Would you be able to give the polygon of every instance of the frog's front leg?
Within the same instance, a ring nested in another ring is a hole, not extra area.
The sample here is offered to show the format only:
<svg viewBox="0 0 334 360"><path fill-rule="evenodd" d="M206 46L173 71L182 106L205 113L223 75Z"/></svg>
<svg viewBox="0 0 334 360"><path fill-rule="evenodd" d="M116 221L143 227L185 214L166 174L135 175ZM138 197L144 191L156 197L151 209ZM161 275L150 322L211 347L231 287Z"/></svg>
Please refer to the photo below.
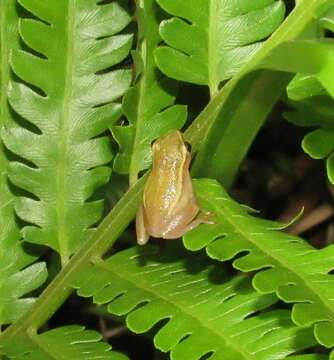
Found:
<svg viewBox="0 0 334 360"><path fill-rule="evenodd" d="M148 241L150 236L149 235L146 230L144 219L144 214L143 205L141 205L138 210L136 217L136 231L137 243L140 245L145 245Z"/></svg>

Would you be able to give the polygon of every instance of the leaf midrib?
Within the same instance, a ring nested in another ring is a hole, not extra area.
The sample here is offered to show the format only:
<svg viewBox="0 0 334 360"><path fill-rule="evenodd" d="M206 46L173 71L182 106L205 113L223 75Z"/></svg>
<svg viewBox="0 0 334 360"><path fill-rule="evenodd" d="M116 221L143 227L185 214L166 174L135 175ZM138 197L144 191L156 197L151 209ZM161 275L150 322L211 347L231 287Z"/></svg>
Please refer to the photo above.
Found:
<svg viewBox="0 0 334 360"><path fill-rule="evenodd" d="M146 93L149 88L148 83L154 76L154 70L155 66L152 60L152 54L148 51L153 49L152 48L149 43L150 37L148 35L142 39L138 38L138 48L137 50L140 54L143 68L139 79L139 83L135 84L132 90L136 91L136 86L139 86L139 99L136 111L136 118L134 121L134 138L132 155L130 159L129 176L129 180L130 186L134 185L138 179L139 167L140 161L139 157L141 154L136 150L140 147L141 139L142 124L146 124L147 117L145 117L145 105ZM145 23L140 25L141 21L145 22L145 19L150 15L145 5L145 1L139 1L138 9L143 12L138 17L138 24L145 29ZM154 32L153 25L150 30ZM144 34L148 33L146 29Z"/></svg>
<svg viewBox="0 0 334 360"><path fill-rule="evenodd" d="M208 37L209 35L208 48L208 80L210 92L210 97L211 99L217 94L219 81L217 77L218 72L218 68L217 37L218 12L217 5L217 0L210 0L210 6L209 4L210 9L209 14L209 30Z"/></svg>
<svg viewBox="0 0 334 360"><path fill-rule="evenodd" d="M147 88L147 65L146 56L147 56L146 52L147 48L146 44L146 40L142 42L140 51L142 52L141 57L143 61L143 71L140 78L139 83L139 99L138 106L136 110L136 119L134 125L133 123L135 133L133 147L133 151L130 162L129 177L129 182L131 187L138 179L138 162L139 162L137 154L138 143L140 142L140 138L139 134L141 129L141 122L145 119L143 115L145 112L145 103L143 93L144 95ZM131 89L136 91L135 89Z"/></svg>
<svg viewBox="0 0 334 360"><path fill-rule="evenodd" d="M251 354L245 353L244 349L241 350L241 345L238 341L237 345L233 342L233 338L227 335L223 328L221 328L222 333L217 332L214 326L210 326L211 322L210 321L204 322L186 307L182 307L182 304L174 301L170 298L166 297L160 292L156 291L151 287L146 287L139 282L132 278L132 273L125 270L119 267L114 271L112 267L110 267L102 260L95 261L95 265L103 269L113 273L114 276L122 279L122 281L129 282L136 288L139 288L145 292L152 294L155 298L159 299L163 299L163 301L170 304L176 308L182 313L184 313L191 318L200 323L202 327L208 329L217 336L219 340L223 338L226 344L242 355L245 359L254 360L254 358ZM128 315L131 312L127 312ZM109 303L112 301L110 299ZM220 350L218 348L216 351Z"/></svg>
<svg viewBox="0 0 334 360"><path fill-rule="evenodd" d="M68 156L69 140L69 126L71 111L71 102L73 90L73 74L74 40L73 42L75 23L75 4L76 0L68 0L68 13L67 50L66 55L65 78L64 95L63 102L64 106L60 115L59 142L58 144L60 152L59 157L59 162L57 174L57 208L56 208L58 219L58 230L59 250L60 252L62 265L66 264L70 256L68 242L69 241L66 226L65 211L66 207L67 189L65 178L67 177L66 170L66 161Z"/></svg>

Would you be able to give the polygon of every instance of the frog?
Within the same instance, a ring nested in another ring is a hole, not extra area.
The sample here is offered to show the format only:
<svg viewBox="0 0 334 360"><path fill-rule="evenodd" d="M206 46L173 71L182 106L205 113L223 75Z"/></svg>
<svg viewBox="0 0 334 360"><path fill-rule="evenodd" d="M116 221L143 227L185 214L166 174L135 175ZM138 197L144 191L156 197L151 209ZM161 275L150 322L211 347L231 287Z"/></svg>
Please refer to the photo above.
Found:
<svg viewBox="0 0 334 360"><path fill-rule="evenodd" d="M193 229L203 222L208 222L206 216L199 216L200 210L194 194L191 177L189 169L191 160L191 155L186 143L181 132L177 130L174 130L169 132L155 141L152 146L152 159L153 157L152 169L145 184L142 204L139 208L136 219L137 244L142 245L147 243L150 237L166 239L176 239L181 237L189 231Z"/></svg>

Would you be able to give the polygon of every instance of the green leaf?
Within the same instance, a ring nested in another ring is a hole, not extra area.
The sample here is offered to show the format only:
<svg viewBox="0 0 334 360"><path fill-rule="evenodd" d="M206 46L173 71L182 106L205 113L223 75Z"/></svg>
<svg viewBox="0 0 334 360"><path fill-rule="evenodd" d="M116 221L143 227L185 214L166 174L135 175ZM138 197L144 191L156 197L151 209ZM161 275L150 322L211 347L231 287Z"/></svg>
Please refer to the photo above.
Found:
<svg viewBox="0 0 334 360"><path fill-rule="evenodd" d="M10 357L10 359L41 360L91 360L95 359L108 360L124 360L128 358L121 354L110 351L111 345L101 342L102 336L98 333L94 331L86 330L82 326L74 325L56 328L41 334L32 333L25 337L19 337L10 343L6 343L0 348L0 352Z"/></svg>
<svg viewBox="0 0 334 360"><path fill-rule="evenodd" d="M79 250L68 262L39 297L31 309L28 314L7 328L1 335L0 340L6 342L14 341L19 336L26 336L32 332L36 332L57 310L72 292L70 284L71 279L82 272L94 259L102 257L110 248L123 232L135 216L139 205L142 202L143 188L148 175L143 175L135 185L130 188L127 192L112 209L110 213L106 216L94 233L89 237Z"/></svg>
<svg viewBox="0 0 334 360"><path fill-rule="evenodd" d="M313 97L315 96L326 95L326 91L316 79L316 77L312 75L307 75L297 74L287 87L288 98L294 101L298 101Z"/></svg>
<svg viewBox="0 0 334 360"><path fill-rule="evenodd" d="M302 142L302 147L304 151L314 159L326 159L326 166L328 178L333 185L334 183L334 129L325 129L319 129L311 132L305 136ZM334 126L334 120L333 123Z"/></svg>
<svg viewBox="0 0 334 360"><path fill-rule="evenodd" d="M285 118L292 123L299 126L313 126L320 127L319 129L312 131L305 136L302 142L302 148L309 156L315 159L326 159L326 165L328 178L333 185L334 183L334 101L328 97L312 97L299 102L293 102L293 104L295 111L286 113Z"/></svg>
<svg viewBox="0 0 334 360"><path fill-rule="evenodd" d="M327 171L329 180L334 184L334 116L333 106L334 90L330 77L334 70L333 51L334 53L334 42L330 39L325 42L320 40L304 41L297 41L283 44L275 50L271 56L265 62L267 66L277 69L305 74L309 77L308 81L304 81L305 77L297 78L290 86L288 94L292 99L292 103L295 107L296 111L286 114L285 117L294 124L302 126L316 126L321 128L310 133L303 139L302 146L305 152L309 154L312 158L319 159L327 158ZM282 62L275 56L279 53L284 52L288 59ZM303 89L311 83L311 89L309 94ZM296 57L306 59L299 63L295 61ZM312 52L311 56L308 55L312 48Z"/></svg>
<svg viewBox="0 0 334 360"><path fill-rule="evenodd" d="M234 85L230 93L226 92L225 101L213 126L207 134L202 136L202 145L196 157L192 167L192 173L193 177L211 177L220 180L227 187L231 186L250 147L271 111L273 106L281 97L291 77L289 74L284 74L276 72L262 72L253 72L244 77L241 81Z"/></svg>
<svg viewBox="0 0 334 360"><path fill-rule="evenodd" d="M274 72L260 69L264 59L280 44L300 37L315 20L320 15L334 4L333 0L304 0L294 9L283 23L263 45L250 61L222 88L192 124L186 132L186 138L192 145L193 152L197 152L192 171L195 177L212 177L218 179L227 187L231 186L243 160L248 150L275 103L278 101L292 77L289 73ZM231 139L238 139L237 143Z"/></svg>
<svg viewBox="0 0 334 360"><path fill-rule="evenodd" d="M293 110L284 114L284 117L291 123L298 126L311 127L317 127L318 129L312 131L305 136L302 141L302 147L305 153L314 159L326 159L327 174L330 181L334 184L334 102L333 98L329 96L325 89L317 79L317 75L304 75L298 74L288 86L287 92Z"/></svg>
<svg viewBox="0 0 334 360"><path fill-rule="evenodd" d="M303 141L303 147L304 151L311 155L314 159L322 159L330 155L334 150L334 130L319 129L312 132L305 137Z"/></svg>
<svg viewBox="0 0 334 360"><path fill-rule="evenodd" d="M31 264L38 257L25 251L20 240L21 238L19 230L15 220L14 207L14 203L15 197L11 192L8 185L7 172L8 162L2 142L0 141L0 251L0 330L3 325L12 323L25 313L36 299L29 297L22 298L23 296L36 289L45 281L47 274L46 268L44 263ZM0 128L13 123L12 115L7 104L7 88L10 78L10 69L8 63L10 51L18 47L18 34L17 30L18 18L16 12L14 0L9 0L0 3L0 36L1 40L0 49L1 62L0 77L1 81L0 86Z"/></svg>
<svg viewBox="0 0 334 360"><path fill-rule="evenodd" d="M261 311L277 301L276 297L271 295L261 295L253 290L247 277L237 276L231 279L221 267L212 265L205 256L191 255L181 252L177 242L161 251L152 246L136 247L120 252L104 261L100 260L77 276L73 283L79 295L86 297L93 296L96 304L108 304L108 312L119 315L127 315L126 320L127 325L133 332L144 333L159 323L160 327L154 338L155 347L165 352L171 351L171 359L199 359L210 353L210 359L254 359L258 360L281 359L297 351L309 348L315 341L309 328L299 328L293 325L290 319L289 310Z"/></svg>
<svg viewBox="0 0 334 360"><path fill-rule="evenodd" d="M203 210L214 213L214 225L203 224L187 234L184 238L184 243L186 248L193 251L205 248L209 256L220 261L225 261L233 259L233 266L237 269L244 272L257 271L253 279L254 288L261 293L276 293L279 298L288 303L293 303L292 320L301 327L315 324L315 334L318 341L323 345L329 347L334 347L334 331L329 332L327 328L334 328L334 278L328 273L334 269L332 258L334 254L334 246L329 246L320 250L313 248L310 244L295 236L279 231L282 225L258 218L248 214L247 209L231 199L223 188L216 182L212 180L197 180L195 183L196 195Z"/></svg>
<svg viewBox="0 0 334 360"><path fill-rule="evenodd" d="M36 258L25 254L19 243L17 246L7 247L5 243L1 250L5 255L0 257L1 261L0 288L1 295L0 304L0 325L9 324L19 319L23 314L27 312L31 305L35 302L35 298L29 297L21 298L25 295L38 288L47 279L47 272L45 263L42 262L27 266ZM5 260L5 256L9 258Z"/></svg>
<svg viewBox="0 0 334 360"><path fill-rule="evenodd" d="M11 162L9 173L10 180L16 185L31 193L33 197L20 197L16 203L15 210L20 218L32 224L23 229L24 239L29 242L46 245L59 252L64 264L86 238L92 227L102 217L103 201L87 201L98 187L108 181L111 170L105 166L112 158L110 142L106 136L101 136L121 115L121 105L113 102L127 90L131 80L131 71L122 69L109 71L110 67L116 65L127 56L131 46L132 36L127 34L115 35L125 27L131 19L126 11L116 2L105 4L99 4L92 0L61 0L54 2L48 2L47 6L33 0L20 0L21 5L37 17L36 19L26 18L20 20L20 34L24 43L43 57L25 50L14 50L11 57L12 69L22 82L11 82L9 92L9 101L13 109L31 125L29 129L25 127L8 127L2 134L4 142L8 149L27 161L23 162Z"/></svg>
<svg viewBox="0 0 334 360"><path fill-rule="evenodd" d="M137 50L133 53L135 62L137 83L126 94L123 100L123 110L129 122L128 126L115 126L112 130L114 136L120 146L120 153L115 157L114 170L124 174L129 173L131 186L137 180L139 172L149 167L151 163L151 142L171 129L180 129L186 121L186 107L179 105L172 106L174 102L176 93L176 84L159 72L154 63L153 52L161 40L158 31L159 19L160 15L154 0L144 0L137 5L137 16L139 31Z"/></svg>
<svg viewBox="0 0 334 360"><path fill-rule="evenodd" d="M312 40L296 40L282 43L271 52L267 58L265 58L260 66L266 68L278 71L282 71L294 73L299 73L313 76L332 97L334 97L334 88L333 84L330 80L330 75L333 71L334 65L333 55L334 49L334 41L330 38L325 41L321 39ZM318 89L319 94L321 94L321 86ZM298 61L301 57L305 61Z"/></svg>
<svg viewBox="0 0 334 360"><path fill-rule="evenodd" d="M304 355L298 355L289 357L289 360L328 360L328 356L327 355L313 354L308 354Z"/></svg>
<svg viewBox="0 0 334 360"><path fill-rule="evenodd" d="M221 82L232 77L261 48L262 40L269 36L280 24L284 18L285 8L283 1L267 0L235 0L227 2L222 0L198 1L187 2L180 0L157 0L160 6L174 17L161 23L160 32L162 38L168 46L162 46L156 50L157 65L167 75L175 79L202 85L208 85L212 95L216 93Z"/></svg>
<svg viewBox="0 0 334 360"><path fill-rule="evenodd" d="M290 100L294 110L285 114L286 119L296 125L301 126L311 126L320 128L311 132L305 136L302 142L302 149L314 159L326 159L328 179L334 184L334 102L333 98L334 94L331 90L331 83L324 78L333 74L334 64L332 60L334 45L331 39L325 44L327 52L323 56L323 66L313 75L298 74L289 85L287 91ZM334 31L334 11L332 10L319 20L319 24L324 30ZM317 49L315 45L313 52L317 53ZM316 44L318 46L322 44L318 41Z"/></svg>
<svg viewBox="0 0 334 360"><path fill-rule="evenodd" d="M102 255L116 239L119 234L134 215L136 208L139 203L143 184L140 180L120 202L108 217L98 229L96 234L94 235L84 244L82 249L69 261L67 266L47 289L33 308L31 312L18 323L8 329L2 336L3 339L8 338L15 339L17 335L26 332L30 333L31 327L38 327L49 318L69 294L68 279L82 271L83 267L92 261L98 256ZM295 18L299 17L302 27L310 21L309 19L315 17L315 10L329 1L311 1L301 2L300 9L304 10L296 13ZM199 144L199 139L205 132L207 124L204 127L203 122L196 122L193 129L196 128L196 134L192 137L194 146ZM290 26L298 33L300 26ZM310 7L301 6L310 2ZM216 106L221 99L217 99L214 104ZM307 12L308 8L312 10L309 15ZM304 356L300 356L296 358L304 358ZM284 29L288 31L289 27ZM210 121L210 118L204 120ZM189 134L194 133L190 131Z"/></svg>
<svg viewBox="0 0 334 360"><path fill-rule="evenodd" d="M293 108L291 111L284 113L284 117L291 123L298 126L311 127L321 127L329 129L334 127L334 101L328 96L318 96L316 95L309 98L305 98L301 100L296 101L292 100L289 102ZM288 93L288 94L290 98L290 93Z"/></svg>

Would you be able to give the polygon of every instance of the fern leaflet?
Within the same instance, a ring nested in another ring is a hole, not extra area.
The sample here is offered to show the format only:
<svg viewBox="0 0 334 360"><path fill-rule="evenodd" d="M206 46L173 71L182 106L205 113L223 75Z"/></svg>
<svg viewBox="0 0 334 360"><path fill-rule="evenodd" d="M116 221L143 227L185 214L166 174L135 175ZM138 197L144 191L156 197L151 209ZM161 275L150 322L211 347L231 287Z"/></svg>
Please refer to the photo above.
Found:
<svg viewBox="0 0 334 360"><path fill-rule="evenodd" d="M161 74L155 66L153 52L161 40L158 32L159 16L154 0L145 0L137 3L137 16L139 33L137 50L132 53L135 63L137 83L124 95L123 106L124 112L130 125L112 127L113 134L120 146L120 150L115 159L114 169L120 173L130 174L130 185L136 182L140 171L149 167L151 163L151 151L150 146L152 141L164 134L171 129L180 129L186 121L186 106L173 105L176 93L176 84Z"/></svg>
<svg viewBox="0 0 334 360"><path fill-rule="evenodd" d="M221 82L232 77L246 63L262 45L261 41L270 35L280 24L284 17L285 10L283 1L267 0L235 0L231 1L217 0L204 1L200 0L189 2L178 0L157 0L160 6L174 17L161 23L160 32L162 38L168 46L163 46L157 49L156 54L157 64L162 71L172 78L197 84L208 85L212 96L216 93Z"/></svg>
<svg viewBox="0 0 334 360"><path fill-rule="evenodd" d="M83 326L74 325L70 326L66 326L50 330L41 334L31 333L25 336L21 336L9 343L6 343L0 347L0 352L14 360L73 360L91 360L95 359L106 360L126 360L127 358L122 354L110 351L111 347L107 344L100 341L102 337L100 334L94 331L85 330Z"/></svg>
<svg viewBox="0 0 334 360"><path fill-rule="evenodd" d="M47 274L45 263L40 263L29 265L37 258L31 253L24 251L19 230L15 220L14 207L14 196L11 192L8 183L7 175L8 161L3 145L0 140L0 255L0 331L2 325L11 323L18 319L21 315L29 309L34 300L32 297L24 298L20 298L38 287L45 281ZM18 33L17 28L18 20L14 0L10 0L0 3L0 29L1 39L0 50L1 62L0 77L1 81L0 96L0 129L5 125L13 124L13 119L7 103L7 89L10 78L10 69L8 63L10 51L18 46Z"/></svg>
<svg viewBox="0 0 334 360"><path fill-rule="evenodd" d="M110 169L105 166L112 158L111 147L107 136L101 136L121 115L121 105L113 102L127 90L131 80L131 72L127 70L109 70L127 56L131 46L132 36L126 34L116 35L128 24L131 19L125 10L117 2L97 4L96 0L58 0L45 3L33 0L20 0L20 4L38 18L21 19L19 28L22 40L34 53L23 50L17 50L12 53L11 62L12 69L22 82L11 82L9 93L9 101L14 110L32 125L27 128L22 126L14 128L8 127L3 133L3 139L7 148L29 162L11 162L9 177L14 184L31 193L34 197L21 197L17 202L15 208L19 217L32 224L23 229L24 239L29 242L46 245L59 252L64 264L87 236L91 228L101 218L103 207L103 201L87 201L92 195L97 187L107 182L110 174Z"/></svg>
<svg viewBox="0 0 334 360"><path fill-rule="evenodd" d="M206 257L182 253L178 244L174 243L162 252L155 247L148 246L139 248L135 247L116 254L105 261L99 260L84 271L73 280L73 286L78 289L78 294L85 297L93 296L96 304L108 304L108 312L119 315L127 315L126 322L129 328L138 333L146 332L158 323L162 326L154 338L155 347L163 351L171 351L171 359L198 359L206 355L210 359L254 359L259 360L280 359L299 350L306 349L316 342L309 328L299 328L293 325L290 319L289 311L279 310L256 313L276 302L277 298L272 295L261 295L253 290L248 279L243 276L236 276L231 280L221 267L213 266Z"/></svg>
<svg viewBox="0 0 334 360"><path fill-rule="evenodd" d="M334 101L325 97L317 97L315 98L305 100L300 103L294 103L295 111L290 113L286 113L285 116L289 121L296 125L300 126L321 127L310 132L303 138L302 145L303 150L311 157L314 159L326 159L326 166L328 178L333 185L334 183L334 122L332 116L329 120L328 115L333 112ZM325 111L325 113L320 113L321 106Z"/></svg>
<svg viewBox="0 0 334 360"><path fill-rule="evenodd" d="M330 347L334 346L334 277L328 273L334 269L334 245L320 250L314 248L302 239L279 231L281 225L249 215L247 208L241 206L229 197L225 190L214 180L199 180L195 182L196 193L202 208L216 214L213 225L204 224L190 232L184 237L185 248L192 250L198 250L205 247L208 255L216 260L225 261L240 256L233 261L233 266L237 269L245 272L258 271L253 280L253 286L261 293L271 293L276 292L279 298L288 303L294 303L292 314L293 321L300 326L315 324L315 335L321 344Z"/></svg>
<svg viewBox="0 0 334 360"><path fill-rule="evenodd" d="M293 106L295 111L289 112L285 114L287 120L298 126L313 127L319 128L312 131L303 138L302 145L302 149L314 159L326 159L327 174L330 181L334 184L334 102L332 97L330 97L324 88L318 81L316 76L298 74L288 86L288 96ZM319 25L325 30L334 32L334 11L332 10L325 16L319 20ZM329 45L333 48L334 44Z"/></svg>
<svg viewBox="0 0 334 360"><path fill-rule="evenodd" d="M334 44L332 38L325 39L299 40L283 43L272 51L260 66L269 69L290 72L299 74L290 84L288 88L288 94L296 110L295 112L289 113L286 116L288 120L299 126L319 127L310 133L303 139L302 146L305 152L315 159L326 159L327 167L327 172L329 180L334 184L334 134L333 109L334 87L330 77L334 70L333 52ZM334 31L334 12L332 8L326 15L319 20L319 24L324 30ZM305 61L295 61L296 58L301 59Z"/></svg>

